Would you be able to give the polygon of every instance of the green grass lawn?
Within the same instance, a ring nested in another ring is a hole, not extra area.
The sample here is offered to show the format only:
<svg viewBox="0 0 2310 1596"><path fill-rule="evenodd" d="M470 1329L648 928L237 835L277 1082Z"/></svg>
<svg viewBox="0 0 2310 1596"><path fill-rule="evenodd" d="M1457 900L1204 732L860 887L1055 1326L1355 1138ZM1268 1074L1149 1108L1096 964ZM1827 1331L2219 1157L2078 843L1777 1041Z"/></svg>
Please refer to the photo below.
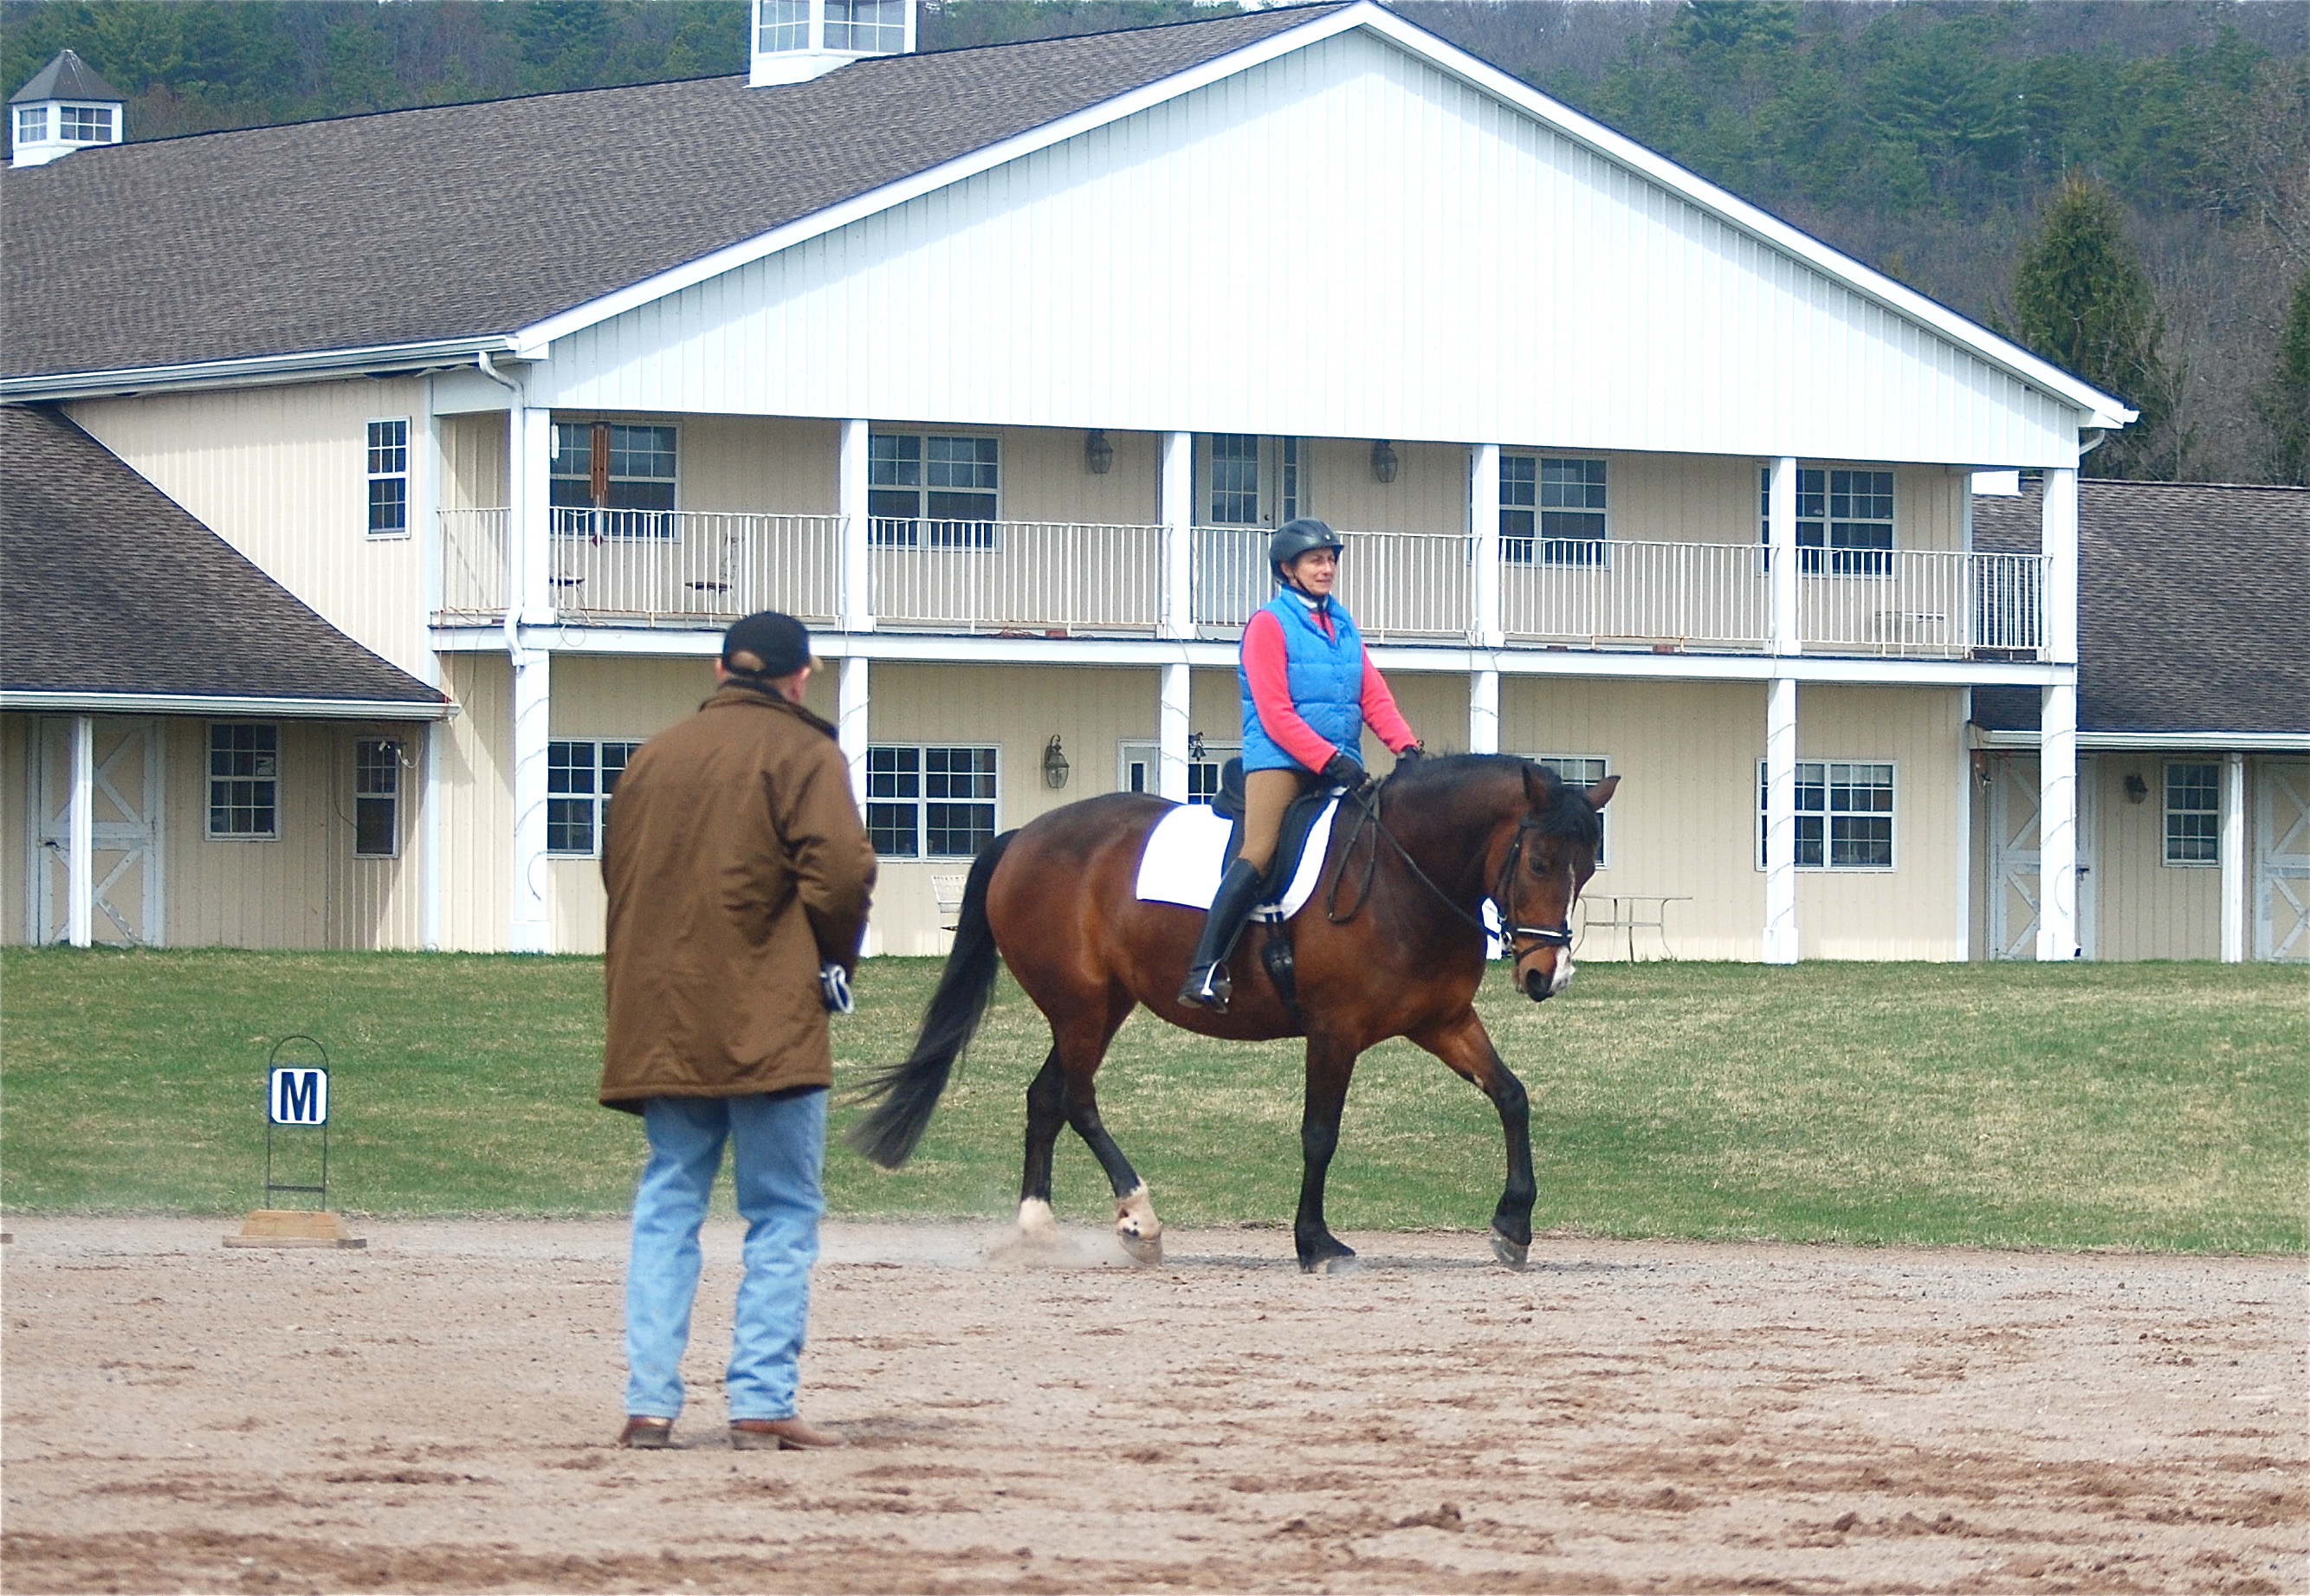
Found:
<svg viewBox="0 0 2310 1596"><path fill-rule="evenodd" d="M2300 968L2206 965L1805 965L1788 968L1687 963L1587 967L1565 997L1533 1006L1491 979L1482 1006L1502 1053L1530 1087L1541 1193L1534 1224L1616 1236L2293 1252L2304 1249L2310 1196L2310 980ZM642 1144L637 1120L593 1105L601 1034L601 966L594 958L10 949L0 958L0 1199L8 1210L232 1213L261 1203L264 1062L274 1041L294 1031L320 1037L333 1060L332 1203L373 1215L617 1213L628 1203ZM1173 1223L1289 1223L1298 1181L1298 1053L1294 1045L1212 1045L1140 1014L1125 1027L1101 1076L1105 1116ZM1498 1124L1479 1094L1400 1041L1373 1050L1359 1069L1330 1193L1339 1228L1478 1227L1488 1218L1503 1174ZM826 1181L833 1211L852 1216L1005 1216L1015 1202L1024 1084L1048 1045L1040 1018L1005 977L987 1023L913 1165L886 1176L837 1146ZM876 959L861 974L859 1014L836 1023L844 1076L902 1055L939 968L931 959ZM1072 1133L1061 1139L1058 1199L1064 1214L1105 1222L1104 1182ZM281 1132L276 1179L309 1179L312 1133Z"/></svg>

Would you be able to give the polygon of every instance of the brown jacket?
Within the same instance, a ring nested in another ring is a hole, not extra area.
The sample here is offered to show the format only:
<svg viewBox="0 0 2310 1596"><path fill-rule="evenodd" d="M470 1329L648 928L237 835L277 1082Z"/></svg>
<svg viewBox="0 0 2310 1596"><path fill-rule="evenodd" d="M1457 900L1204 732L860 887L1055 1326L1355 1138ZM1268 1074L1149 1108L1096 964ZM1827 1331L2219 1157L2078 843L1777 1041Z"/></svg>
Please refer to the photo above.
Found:
<svg viewBox="0 0 2310 1596"><path fill-rule="evenodd" d="M818 972L827 960L855 967L877 867L830 725L771 693L725 684L692 716L644 743L625 767L608 812L603 868L609 896L606 971L608 1025L600 1101L638 1114L647 1097L729 1097L831 1084L831 1052Z"/></svg>

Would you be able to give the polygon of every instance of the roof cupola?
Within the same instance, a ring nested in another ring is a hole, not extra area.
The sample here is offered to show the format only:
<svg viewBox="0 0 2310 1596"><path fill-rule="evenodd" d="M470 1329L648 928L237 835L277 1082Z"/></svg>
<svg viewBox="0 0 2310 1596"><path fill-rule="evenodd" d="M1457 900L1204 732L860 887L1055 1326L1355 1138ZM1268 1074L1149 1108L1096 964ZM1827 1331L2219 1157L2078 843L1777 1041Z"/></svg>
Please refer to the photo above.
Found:
<svg viewBox="0 0 2310 1596"><path fill-rule="evenodd" d="M752 0L751 86L772 86L805 82L864 57L909 53L916 48L916 0Z"/></svg>
<svg viewBox="0 0 2310 1596"><path fill-rule="evenodd" d="M10 126L13 167L39 166L88 146L122 143L125 100L71 49L63 49L10 100Z"/></svg>

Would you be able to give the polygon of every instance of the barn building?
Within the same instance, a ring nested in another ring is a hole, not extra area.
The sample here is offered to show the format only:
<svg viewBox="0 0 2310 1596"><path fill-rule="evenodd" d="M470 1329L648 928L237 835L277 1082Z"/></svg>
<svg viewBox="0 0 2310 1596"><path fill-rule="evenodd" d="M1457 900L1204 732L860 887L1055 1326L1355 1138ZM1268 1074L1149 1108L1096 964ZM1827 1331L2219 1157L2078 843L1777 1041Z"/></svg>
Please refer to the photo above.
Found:
<svg viewBox="0 0 2310 1596"><path fill-rule="evenodd" d="M805 618L829 664L812 704L836 724L885 868L870 951L938 951L941 885L996 831L1102 790L1201 796L1240 738L1234 642L1266 588L1266 532L1310 513L1348 533L1342 594L1430 747L1524 752L1577 776L1620 773L1585 953L1791 960L2306 951L2277 881L2305 844L2271 794L2304 793L2310 713L2251 743L2185 739L2158 775L2213 759L2219 924L2184 947L2095 933L2080 819L2118 769L2080 722L2080 457L2133 413L2089 386L1366 0L1055 40L917 55L902 0L757 0L750 74L69 150L5 176L9 559L26 538L132 544L158 569L214 540L277 593L232 616L232 664L272 653L292 604L340 638L312 693L105 675L103 648L43 673L15 612L0 653L0 854L8 937L588 952L600 947L602 809L629 750L695 706L726 620L769 606ZM118 522L21 525L14 479L57 472L159 491ZM1977 499L1976 473L2027 473L2028 498ZM2305 501L2272 497L2280 544ZM1992 838L2026 806L2028 847Z"/></svg>

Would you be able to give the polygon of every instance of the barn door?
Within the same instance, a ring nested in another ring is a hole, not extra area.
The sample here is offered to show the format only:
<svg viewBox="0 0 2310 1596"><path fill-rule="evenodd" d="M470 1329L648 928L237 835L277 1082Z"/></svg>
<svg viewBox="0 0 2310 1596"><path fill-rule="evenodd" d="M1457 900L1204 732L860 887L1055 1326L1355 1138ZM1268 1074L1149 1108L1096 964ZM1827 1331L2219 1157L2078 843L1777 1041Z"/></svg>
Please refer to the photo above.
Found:
<svg viewBox="0 0 2310 1596"><path fill-rule="evenodd" d="M2256 958L2310 962L2310 761L2260 761L2257 800L2254 952Z"/></svg>
<svg viewBox="0 0 2310 1596"><path fill-rule="evenodd" d="M160 946L163 940L161 860L163 737L161 722L100 717L93 720L92 850L93 897L91 935L97 944ZM37 807L40 828L34 872L34 937L42 943L62 941L68 934L73 722L48 717L40 722Z"/></svg>
<svg viewBox="0 0 2310 1596"><path fill-rule="evenodd" d="M1998 959L2034 959L2039 900L2038 763L1999 753L1991 759L1988 940L1990 957Z"/></svg>

